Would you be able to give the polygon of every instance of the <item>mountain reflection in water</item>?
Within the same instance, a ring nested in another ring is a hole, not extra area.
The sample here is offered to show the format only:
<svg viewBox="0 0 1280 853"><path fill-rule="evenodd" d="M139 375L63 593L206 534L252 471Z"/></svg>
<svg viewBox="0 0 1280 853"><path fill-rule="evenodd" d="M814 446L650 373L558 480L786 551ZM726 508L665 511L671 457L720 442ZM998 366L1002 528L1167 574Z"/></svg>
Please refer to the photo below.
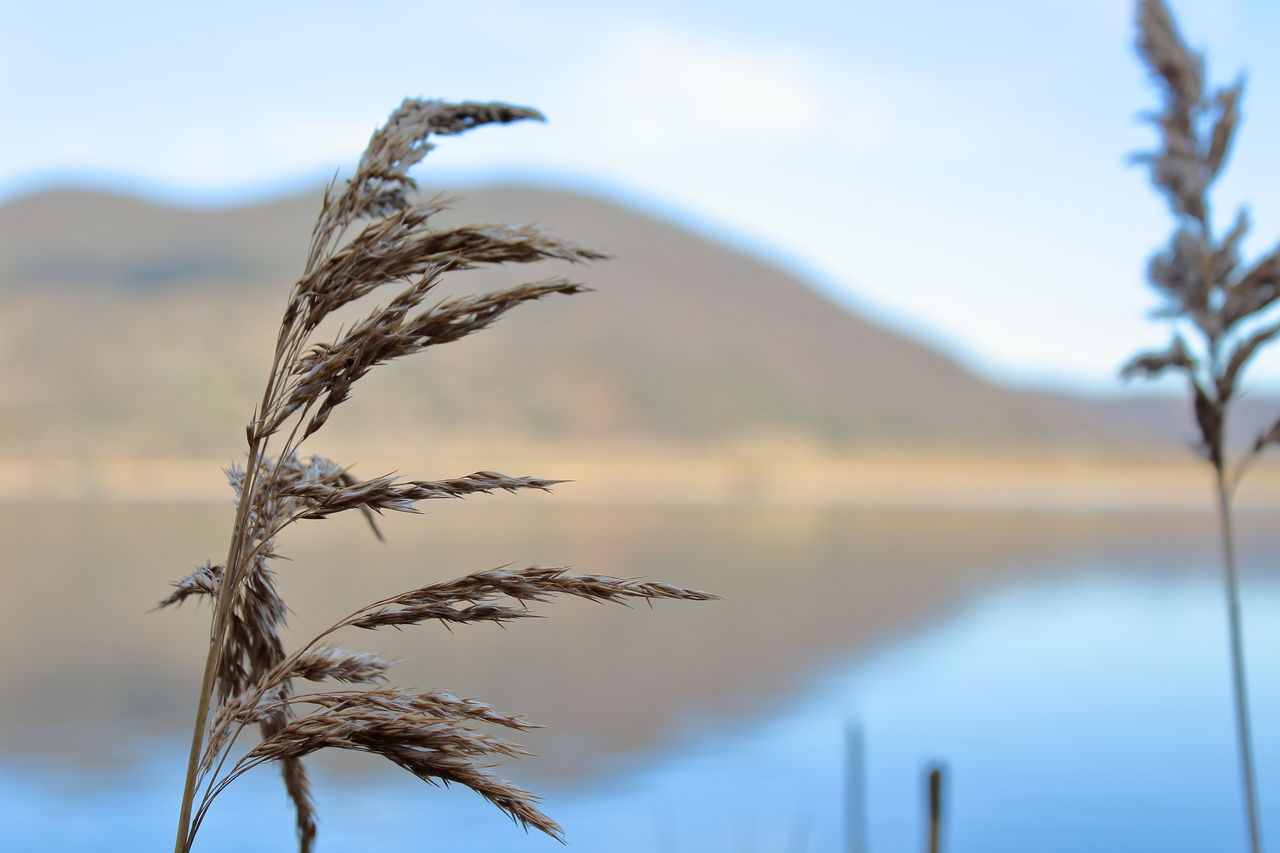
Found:
<svg viewBox="0 0 1280 853"><path fill-rule="evenodd" d="M319 522L285 539L281 572L299 633L316 630L361 603L429 580L515 561L655 578L720 592L726 601L627 609L561 601L538 608L547 619L447 633L434 626L385 635L357 632L343 642L403 658L394 682L476 696L550 726L523 739L544 757L504 765L501 774L546 795L546 809L567 827L571 848L586 851L830 851L840 849L844 823L845 727L855 721L865 734L868 834L873 853L920 847L921 769L934 759L949 766L948 851L1107 851L1228 849L1242 845L1223 618L1209 518L1179 517L705 509L549 509L546 502L478 500L433 506L427 518L389 519L389 546L373 543L354 519ZM16 506L0 522L10 559L0 611L0 661L7 680L0 711L0 820L7 850L162 850L172 830L207 609L146 614L168 581L219 550L229 512L208 507ZM468 791L432 789L365 755L316 762L322 850L537 851L561 846L523 833ZM1264 815L1280 814L1280 735L1268 723L1280 705L1280 578L1271 565L1275 539L1263 517L1243 521L1246 614ZM201 835L201 850L290 850L291 822L275 775L258 770L224 794Z"/></svg>

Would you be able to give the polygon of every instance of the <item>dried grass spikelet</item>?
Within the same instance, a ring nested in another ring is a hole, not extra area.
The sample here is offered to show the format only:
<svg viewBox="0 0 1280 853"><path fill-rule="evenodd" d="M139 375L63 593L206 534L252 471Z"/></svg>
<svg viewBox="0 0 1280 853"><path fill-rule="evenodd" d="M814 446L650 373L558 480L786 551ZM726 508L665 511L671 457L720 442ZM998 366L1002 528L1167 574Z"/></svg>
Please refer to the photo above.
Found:
<svg viewBox="0 0 1280 853"><path fill-rule="evenodd" d="M377 365L470 335L526 302L588 290L567 278L532 282L476 296L434 300L435 289L449 272L482 266L556 260L578 263L608 257L531 227L477 225L437 230L431 219L450 203L442 196L415 202L409 170L434 147L430 137L457 134L484 124L542 118L536 111L510 105L406 100L373 135L351 181L326 191L303 271L286 306L263 396L246 430L247 460L226 470L238 507L225 561L206 564L177 582L160 607L207 596L213 607L211 635L175 845L177 853L188 850L215 797L234 779L262 763L278 763L295 808L300 851L312 851L316 832L315 810L301 759L322 748L340 748L378 754L428 782L465 784L520 823L560 838L559 826L536 809L537 797L489 775L484 760L522 755L520 747L473 728L482 724L523 731L531 724L478 702L439 691L414 692L383 686L308 694L295 694L295 681L374 685L386 680L388 661L320 643L339 629L410 625L434 619L446 624L508 621L532 616L526 605L563 594L603 602L664 599L706 600L715 596L667 585L572 573L560 568L497 569L422 587L359 609L291 654L280 639L287 612L271 569L277 535L296 522L359 510L380 538L375 518L383 511L416 512L416 502L504 491L548 490L562 480L482 471L454 479L412 480L389 475L364 480L321 456L302 457L298 450L351 395L354 385ZM329 340L315 340L323 322L337 310L390 288L392 297ZM257 725L260 741L237 758L232 753L243 729Z"/></svg>
<svg viewBox="0 0 1280 853"><path fill-rule="evenodd" d="M1183 374L1189 382L1199 432L1198 451L1218 469L1228 465L1224 427L1228 405L1237 395L1244 370L1262 348L1280 335L1280 323L1271 311L1280 295L1280 246L1250 265L1242 262L1239 247L1250 225L1246 211L1239 211L1230 227L1219 236L1213 227L1209 194L1224 167L1238 127L1243 80L1210 93L1204 83L1204 59L1190 52L1162 0L1142 0L1138 6L1138 50L1162 93L1163 108L1149 117L1160 135L1158 148L1135 158L1149 167L1153 184L1167 199L1176 221L1169 243L1149 260L1148 279L1166 301L1155 314L1174 325L1173 341L1167 350L1140 353L1123 368L1122 375L1151 377L1170 370ZM1267 429L1234 470L1223 472L1233 488L1254 456L1271 442Z"/></svg>
<svg viewBox="0 0 1280 853"><path fill-rule="evenodd" d="M1273 310L1280 293L1280 246L1250 265L1242 262L1239 248L1250 223L1243 209L1224 233L1215 231L1209 195L1228 158L1239 122L1243 80L1211 93L1206 90L1204 60L1190 52L1163 0L1141 0L1138 5L1138 50L1162 94L1162 109L1150 117L1159 134L1158 148L1137 158L1149 167L1153 184L1168 202L1176 223L1168 244L1150 259L1147 277L1165 301L1155 314L1173 324L1173 341L1167 349L1139 354L1124 367L1121 375L1152 377L1170 370L1183 376L1188 384L1197 431L1196 450L1213 468L1221 533L1240 768L1251 849L1257 853L1261 848L1232 519L1232 496L1249 466L1267 447L1280 442L1280 418L1239 453L1227 445L1227 420L1245 370L1260 350L1280 336L1280 323Z"/></svg>

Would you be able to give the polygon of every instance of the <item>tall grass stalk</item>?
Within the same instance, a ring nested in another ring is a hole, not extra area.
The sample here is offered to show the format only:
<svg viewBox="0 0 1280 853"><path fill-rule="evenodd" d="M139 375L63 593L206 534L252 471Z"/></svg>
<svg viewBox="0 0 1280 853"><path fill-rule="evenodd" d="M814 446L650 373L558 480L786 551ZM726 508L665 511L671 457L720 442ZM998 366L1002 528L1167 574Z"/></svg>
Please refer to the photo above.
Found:
<svg viewBox="0 0 1280 853"><path fill-rule="evenodd" d="M1168 245L1151 258L1147 277L1165 302L1155 313L1173 326L1173 339L1167 350L1139 354L1123 369L1123 376L1154 376L1169 370L1183 375L1188 383L1199 436L1196 449L1212 468L1220 526L1241 786L1251 851L1260 853L1262 845L1233 522L1233 496L1248 468L1269 445L1280 442L1280 419L1262 433L1242 452L1233 454L1227 443L1227 421L1246 367L1280 332L1273 309L1280 294L1280 246L1250 265L1243 262L1239 250L1250 223L1243 209L1221 234L1214 226L1209 195L1229 155L1238 123L1244 79L1211 92L1206 88L1203 58L1190 52L1163 0L1142 0L1138 5L1138 51L1164 96L1161 110L1149 116L1159 134L1159 148L1137 158L1149 166L1153 184L1169 203L1176 225Z"/></svg>
<svg viewBox="0 0 1280 853"><path fill-rule="evenodd" d="M531 227L483 224L436 230L430 222L450 201L418 198L408 171L434 147L429 137L459 134L478 126L541 118L537 111L503 104L406 100L373 135L350 182L326 190L302 275L289 295L261 401L246 429L246 462L227 471L238 504L225 562L206 564L178 582L161 607L199 596L213 599L210 642L200 689L175 842L175 853L188 852L216 796L238 777L265 763L277 764L294 807L300 853L312 851L318 825L302 758L326 747L377 754L427 782L468 786L521 825L561 838L561 828L537 808L538 797L487 773L493 758L525 755L524 749L481 728L529 729L530 722L436 689L420 691L384 686L389 662L331 645L330 637L348 628L378 629L438 621L448 626L484 622L501 624L531 616L528 605L564 595L602 602L665 599L705 600L716 596L663 584L576 573L557 567L497 568L423 586L358 608L296 650L287 652L280 633L288 610L278 593L272 568L277 535L298 522L353 511L363 513L377 534L376 515L384 511L417 512L416 502L498 491L546 490L563 481L482 471L450 480L412 480L390 475L363 480L322 456L301 457L300 448L350 396L356 383L376 366L483 330L508 311L545 296L582 294L586 287L562 278L522 284L480 295L437 300L435 290L449 271L556 259L576 264L607 257ZM349 325L335 327L335 313L390 290L392 298ZM236 753L239 736L255 725L261 737L250 749ZM299 692L298 682L331 682L317 692ZM332 681L363 687L338 690Z"/></svg>

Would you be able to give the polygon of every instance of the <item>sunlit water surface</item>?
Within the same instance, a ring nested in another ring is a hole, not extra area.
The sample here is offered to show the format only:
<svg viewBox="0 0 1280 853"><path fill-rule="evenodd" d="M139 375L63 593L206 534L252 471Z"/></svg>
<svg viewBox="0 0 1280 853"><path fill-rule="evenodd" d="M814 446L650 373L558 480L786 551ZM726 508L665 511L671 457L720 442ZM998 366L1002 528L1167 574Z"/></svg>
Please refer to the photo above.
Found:
<svg viewBox="0 0 1280 853"><path fill-rule="evenodd" d="M932 761L947 768L946 849L953 851L1197 851L1243 849L1222 601L1208 519L1181 518L715 510L518 510L496 505L416 519L428 532L394 521L390 548L359 541L359 526L322 525L291 542L287 584L324 589L302 596L295 622L306 623L302 603L331 619L388 589L518 558L658 577L723 592L726 601L618 611L572 603L542 609L550 618L504 631L483 625L451 636L429 625L380 647L364 633L345 641L407 658L397 681L479 696L552 726L529 742L546 757L503 766L502 774L545 795L545 809L566 827L570 849L589 851L841 851L864 835L871 852L921 849L922 773ZM205 608L146 615L167 577L216 543L225 514L202 508L31 508L19 509L5 531L19 560L6 568L6 689L0 713L0 850L163 850L170 846ZM436 790L363 756L315 763L321 851L531 851L563 849L556 842L524 833L467 790ZM1280 828L1280 573L1273 568L1275 538L1266 519L1245 519L1246 621L1265 817L1274 835ZM292 844L291 820L276 776L263 769L240 780L220 799L196 846L200 851L282 851Z"/></svg>

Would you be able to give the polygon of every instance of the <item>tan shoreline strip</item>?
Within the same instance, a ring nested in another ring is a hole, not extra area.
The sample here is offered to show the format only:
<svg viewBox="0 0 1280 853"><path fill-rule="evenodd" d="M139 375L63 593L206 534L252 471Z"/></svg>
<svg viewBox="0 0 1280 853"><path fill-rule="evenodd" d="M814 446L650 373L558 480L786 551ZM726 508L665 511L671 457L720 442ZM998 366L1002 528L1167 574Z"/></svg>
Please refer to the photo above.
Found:
<svg viewBox="0 0 1280 853"><path fill-rule="evenodd" d="M876 508L946 508L1060 510L1200 510L1208 505L1210 484L1195 460L1154 460L1108 464L1096 460L967 458L959 455L928 456L893 453L878 453L768 458L758 454L711 456L686 453L576 454L565 452L529 456L528 472L555 470L576 481L556 488L554 505L846 506ZM230 504L231 495L221 471L222 459L101 457L93 458L0 458L0 501L28 503L87 502L184 502ZM1239 492L1240 509L1256 511L1280 510L1280 469L1268 466L1255 471ZM421 460L399 469L416 473L441 468L442 463ZM372 476L389 471L372 462L359 465L362 472Z"/></svg>

